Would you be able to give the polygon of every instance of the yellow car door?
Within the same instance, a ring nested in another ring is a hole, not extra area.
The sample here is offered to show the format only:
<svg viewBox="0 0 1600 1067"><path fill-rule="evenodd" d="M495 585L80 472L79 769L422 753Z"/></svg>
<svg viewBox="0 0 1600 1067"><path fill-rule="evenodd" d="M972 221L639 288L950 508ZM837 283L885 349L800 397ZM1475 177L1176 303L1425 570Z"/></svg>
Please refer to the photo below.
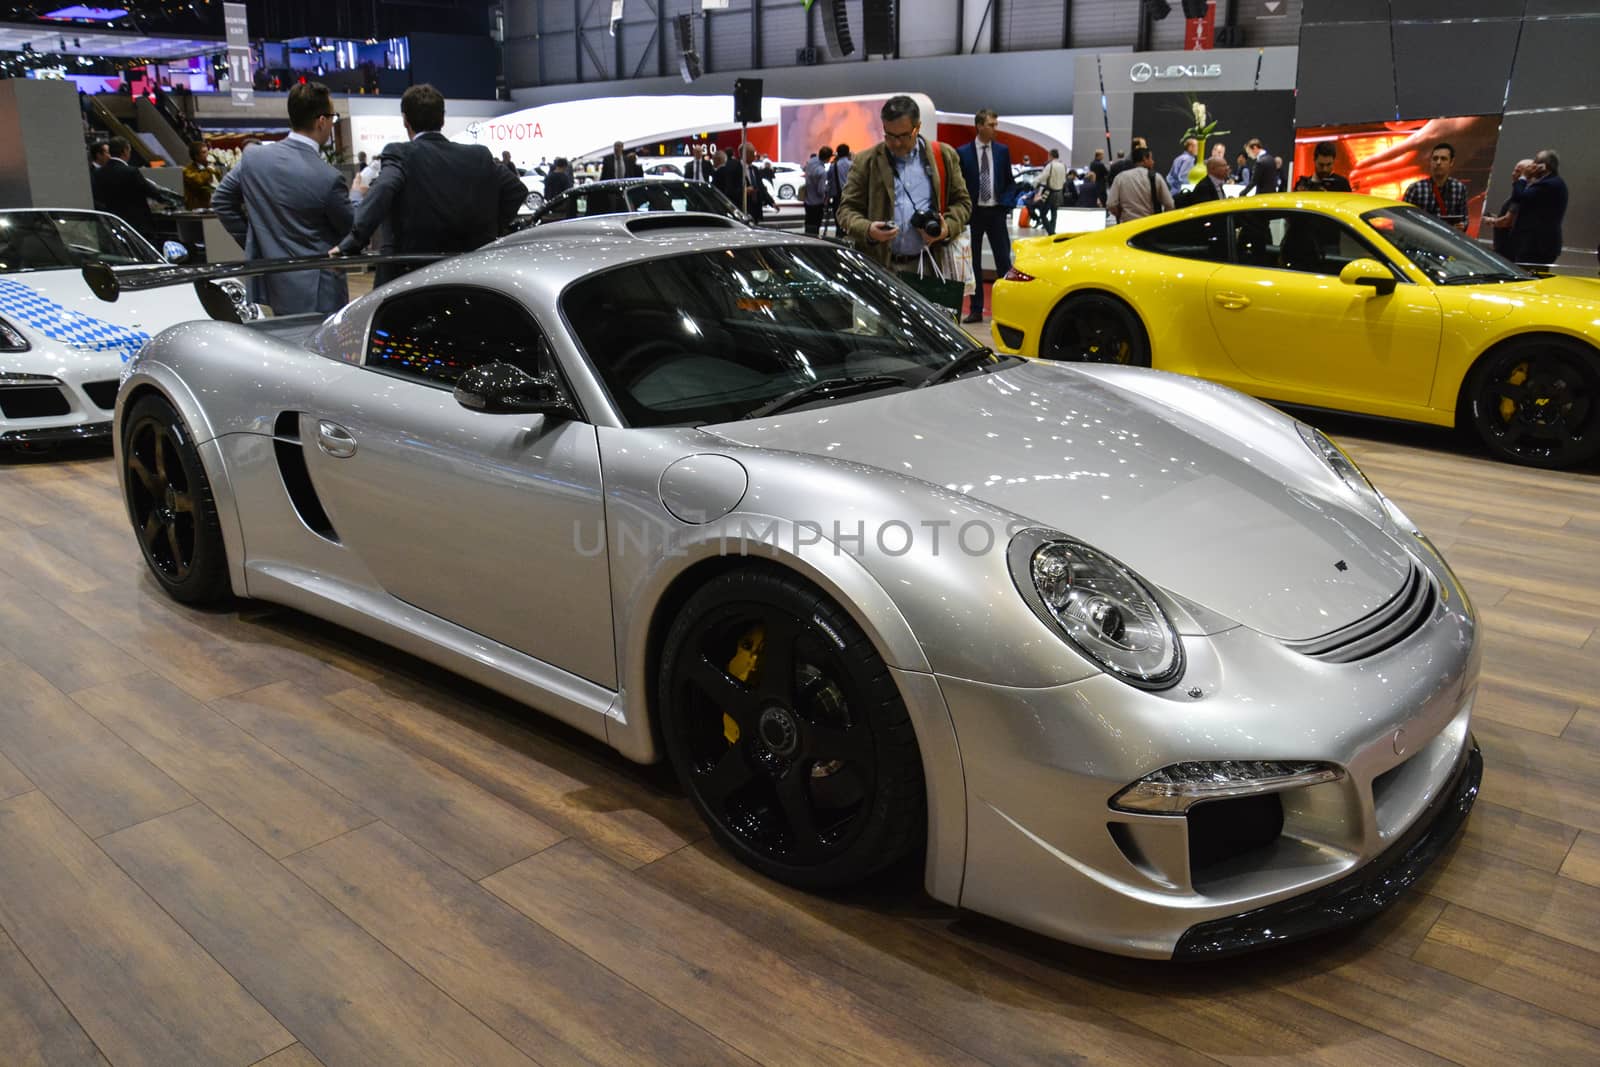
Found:
<svg viewBox="0 0 1600 1067"><path fill-rule="evenodd" d="M1221 348L1242 378L1229 383L1259 395L1288 402L1405 417L1407 409L1425 407L1430 397L1438 355L1442 315L1432 288L1415 284L1389 268L1386 258L1340 219L1309 210L1242 207L1231 214L1232 260L1208 278L1206 309ZM1377 261L1362 264L1341 281L1341 273L1351 262ZM1363 273L1369 276L1360 285L1352 279Z"/></svg>

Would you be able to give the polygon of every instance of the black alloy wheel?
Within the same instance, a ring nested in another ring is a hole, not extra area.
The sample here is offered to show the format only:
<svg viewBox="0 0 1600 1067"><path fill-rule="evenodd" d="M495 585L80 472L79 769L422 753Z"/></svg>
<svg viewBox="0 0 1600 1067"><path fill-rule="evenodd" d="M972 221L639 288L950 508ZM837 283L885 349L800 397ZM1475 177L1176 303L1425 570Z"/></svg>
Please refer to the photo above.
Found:
<svg viewBox="0 0 1600 1067"><path fill-rule="evenodd" d="M720 842L747 864L780 881L807 889L829 889L853 883L899 860L922 845L926 821L921 761L907 712L887 670L866 637L849 616L807 583L778 569L750 568L714 578L692 597L674 621L663 648L658 701L666 749L681 782Z"/></svg>
<svg viewBox="0 0 1600 1067"><path fill-rule="evenodd" d="M1553 469L1577 466L1600 454L1600 352L1579 342L1553 337L1543 337L1511 342L1482 359L1472 373L1468 389L1469 417L1476 433L1495 457L1523 465Z"/></svg>
<svg viewBox="0 0 1600 1067"><path fill-rule="evenodd" d="M1079 362L1104 363L1143 367L1150 367L1150 352L1144 330L1132 310L1120 300L1104 294L1092 293L1070 298L1051 315L1041 340L1040 357L1046 359Z"/></svg>
<svg viewBox="0 0 1600 1067"><path fill-rule="evenodd" d="M122 454L125 494L130 518L144 558L160 584L175 599L189 603L213 602L226 597L229 587L225 552L211 490L192 437L167 399L151 393L134 403L125 417Z"/></svg>

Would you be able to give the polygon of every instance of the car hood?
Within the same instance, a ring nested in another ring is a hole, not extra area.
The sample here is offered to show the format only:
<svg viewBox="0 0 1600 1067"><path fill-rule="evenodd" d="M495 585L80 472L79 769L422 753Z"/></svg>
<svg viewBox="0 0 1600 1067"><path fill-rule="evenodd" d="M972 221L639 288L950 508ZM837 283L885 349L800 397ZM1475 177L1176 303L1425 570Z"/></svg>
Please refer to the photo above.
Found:
<svg viewBox="0 0 1600 1067"><path fill-rule="evenodd" d="M1536 308L1542 316L1564 313L1575 317L1570 325L1600 328L1600 280L1568 276L1553 276L1521 282L1439 287L1438 291L1448 307L1451 300L1464 302L1474 317L1487 322L1495 321L1517 311Z"/></svg>
<svg viewBox="0 0 1600 1067"><path fill-rule="evenodd" d="M1154 583L1267 635L1298 641L1337 630L1374 611L1399 591L1411 565L1403 546L1350 503L1332 471L1305 461L1309 452L1285 419L1272 415L1271 432L1255 427L1236 432L1188 413L1165 398L1186 395L1187 382L1158 399L1153 394L1112 386L1093 373L1033 362L1004 371L934 387L706 428L707 432L747 446L847 460L946 487L1070 535L1113 555Z"/></svg>
<svg viewBox="0 0 1600 1067"><path fill-rule="evenodd" d="M137 331L151 336L165 328L183 321L209 318L191 287L185 286L122 293L115 302L102 301L92 293L78 269L39 271L2 275L4 280L26 286L46 299L80 315L127 330Z"/></svg>

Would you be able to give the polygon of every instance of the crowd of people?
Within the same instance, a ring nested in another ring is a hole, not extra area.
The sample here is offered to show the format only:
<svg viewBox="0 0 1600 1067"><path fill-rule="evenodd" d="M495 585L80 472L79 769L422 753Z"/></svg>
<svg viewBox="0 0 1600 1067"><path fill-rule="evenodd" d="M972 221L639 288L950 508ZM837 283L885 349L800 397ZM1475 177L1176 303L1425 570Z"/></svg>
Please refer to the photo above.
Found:
<svg viewBox="0 0 1600 1067"><path fill-rule="evenodd" d="M1188 136L1164 169L1142 136L1109 161L1103 149L1081 170L1068 168L1055 148L1035 175L1031 194L1018 192L1010 149L998 135L999 117L991 108L975 113L972 140L958 147L923 137L920 109L913 98L898 94L881 108L883 141L854 156L848 144L819 146L802 169L805 232L825 235L831 224L889 270L919 276L951 266L952 236L968 231L971 264L980 264L987 244L999 276L1010 270L1011 220L1019 201L1047 234L1053 234L1061 207L1101 209L1118 224L1226 196L1282 192L1285 162L1254 137L1230 163L1225 143L1211 142L1196 182L1201 141ZM481 247L508 229L527 193L508 151L497 160L483 147L452 142L442 135L445 100L431 85L412 86L400 99L407 140L388 145L370 163L362 152L350 183L322 155L338 120L325 85L297 84L288 95L289 136L258 145L223 175L197 141L183 175L185 207L211 207L251 258L351 255L374 245L385 253L457 253ZM1484 213L1498 251L1518 263L1549 263L1559 257L1567 194L1556 151L1547 149L1515 165L1510 193L1496 213ZM769 165L747 141L733 154L706 144L694 144L682 177L712 184L756 222L775 210ZM149 202L173 196L128 163L130 144L114 138L93 148L91 159L95 203L151 238L155 228ZM334 311L348 299L343 272L311 270L255 278L253 297L279 314ZM1405 202L1465 231L1471 191L1454 175L1456 149L1442 141L1429 151L1429 173L1404 188ZM1330 140L1315 145L1312 172L1295 180L1295 192L1349 192L1349 177L1336 173L1337 149ZM646 176L638 156L619 141L589 168L601 180ZM546 200L561 194L577 180L572 161L560 156L540 168ZM967 322L983 320L984 286L976 285L967 308ZM379 269L380 282L405 272L405 266L386 264Z"/></svg>

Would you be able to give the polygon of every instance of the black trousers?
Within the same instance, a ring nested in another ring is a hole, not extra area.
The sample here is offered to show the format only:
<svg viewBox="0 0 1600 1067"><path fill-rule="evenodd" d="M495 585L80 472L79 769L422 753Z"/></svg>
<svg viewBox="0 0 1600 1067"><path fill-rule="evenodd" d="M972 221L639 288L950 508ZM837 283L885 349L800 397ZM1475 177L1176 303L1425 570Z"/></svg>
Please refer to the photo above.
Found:
<svg viewBox="0 0 1600 1067"><path fill-rule="evenodd" d="M972 210L970 225L972 264L976 285L970 301L970 314L981 314L984 306L984 296L982 266L983 240L987 237L993 250L997 278L1003 277L1011 268L1011 241L1009 233L1010 210L1003 206L975 206Z"/></svg>
<svg viewBox="0 0 1600 1067"><path fill-rule="evenodd" d="M818 235L822 226L827 205L805 203L804 208L804 232L808 235Z"/></svg>

